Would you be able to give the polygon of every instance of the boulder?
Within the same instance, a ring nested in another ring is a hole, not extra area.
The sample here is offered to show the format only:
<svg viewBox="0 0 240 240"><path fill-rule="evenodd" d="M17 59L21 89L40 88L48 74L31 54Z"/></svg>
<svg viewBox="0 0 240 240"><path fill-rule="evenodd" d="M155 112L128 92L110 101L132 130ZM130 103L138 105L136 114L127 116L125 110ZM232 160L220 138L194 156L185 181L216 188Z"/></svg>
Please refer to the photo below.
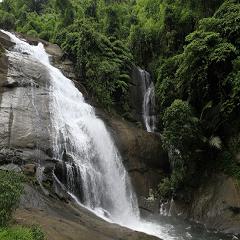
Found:
<svg viewBox="0 0 240 240"><path fill-rule="evenodd" d="M35 176L36 170L36 165L34 164L27 164L23 166L22 169L24 174L30 176Z"/></svg>
<svg viewBox="0 0 240 240"><path fill-rule="evenodd" d="M63 56L63 52L59 46L58 45L44 42L43 43L45 46L46 52L54 58L59 61L61 60Z"/></svg>
<svg viewBox="0 0 240 240"><path fill-rule="evenodd" d="M4 48L8 49L14 46L16 44L12 42L9 36L4 33L1 31L0 32L0 42L3 46Z"/></svg>

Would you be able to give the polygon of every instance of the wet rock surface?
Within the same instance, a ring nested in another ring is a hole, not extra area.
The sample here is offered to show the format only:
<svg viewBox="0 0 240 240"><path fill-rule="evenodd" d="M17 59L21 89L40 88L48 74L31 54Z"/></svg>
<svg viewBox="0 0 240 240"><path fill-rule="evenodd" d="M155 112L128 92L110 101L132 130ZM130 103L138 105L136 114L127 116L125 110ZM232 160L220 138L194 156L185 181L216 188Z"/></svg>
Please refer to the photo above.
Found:
<svg viewBox="0 0 240 240"><path fill-rule="evenodd" d="M36 224L41 226L42 229L46 235L47 240L89 240L91 239L108 240L122 239L127 240L155 240L160 238L158 238L124 228L117 225L109 223L97 217L92 213L85 209L73 203L65 203L53 197L50 198L45 196L35 188L29 185L25 185L25 193L22 197L20 206L15 215L15 219L19 224L28 225Z"/></svg>

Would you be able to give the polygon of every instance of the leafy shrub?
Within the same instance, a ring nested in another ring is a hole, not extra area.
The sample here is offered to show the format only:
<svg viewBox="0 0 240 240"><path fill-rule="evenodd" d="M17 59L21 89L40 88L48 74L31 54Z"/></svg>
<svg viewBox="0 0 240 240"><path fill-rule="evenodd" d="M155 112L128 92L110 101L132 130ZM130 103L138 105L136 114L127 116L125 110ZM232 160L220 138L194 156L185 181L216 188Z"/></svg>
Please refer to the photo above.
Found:
<svg viewBox="0 0 240 240"><path fill-rule="evenodd" d="M236 161L234 158L235 156L231 153L228 151L224 151L222 155L219 157L219 161L218 168L223 172L229 176L233 177L239 181L240 183L240 166Z"/></svg>
<svg viewBox="0 0 240 240"><path fill-rule="evenodd" d="M27 33L27 35L34 37L38 37L38 33L34 30L29 30Z"/></svg>
<svg viewBox="0 0 240 240"><path fill-rule="evenodd" d="M129 71L132 65L131 63L132 57L122 41L114 40L103 35L94 30L94 29L88 21L76 22L65 30L64 30L57 35L57 40L62 46L76 64L76 69L81 78L84 79L85 84L98 102L107 108L118 105L122 107L126 104L129 76Z"/></svg>
<svg viewBox="0 0 240 240"><path fill-rule="evenodd" d="M185 161L189 160L189 151L197 140L198 134L197 123L198 125L198 119L193 116L191 109L187 102L183 102L182 100L175 100L170 107L166 109L163 118L163 124L164 128L163 133L163 141L165 149L169 151L170 156L170 160L173 167L176 165L182 165Z"/></svg>
<svg viewBox="0 0 240 240"><path fill-rule="evenodd" d="M0 226L5 226L11 218L13 212L17 206L18 202L19 204L19 199L23 189L22 180L23 182L23 176L15 173L14 172L10 172L0 171Z"/></svg>
<svg viewBox="0 0 240 240"><path fill-rule="evenodd" d="M3 240L45 240L44 235L41 230L37 227L28 228L24 227L21 227L17 226L19 227L5 228L0 228L0 239Z"/></svg>
<svg viewBox="0 0 240 240"><path fill-rule="evenodd" d="M162 136L164 147L168 152L171 165L172 169L172 173L170 179L162 185L162 189L166 189L166 184L170 184L172 189L175 190L189 177L194 174L196 162L196 158L195 154L196 146L198 146L200 141L199 136L198 122L199 120L193 116L191 109L188 103L181 100L175 100L171 105L164 113L163 120L163 127L164 127Z"/></svg>
<svg viewBox="0 0 240 240"><path fill-rule="evenodd" d="M1 15L0 22L0 28L2 28L6 30L13 30L15 28L15 24L16 20L14 16L14 15L4 11L0 10L0 17Z"/></svg>
<svg viewBox="0 0 240 240"><path fill-rule="evenodd" d="M31 226L32 237L33 235L33 240L43 240L45 239L44 234L41 229L37 226L33 226L32 228Z"/></svg>
<svg viewBox="0 0 240 240"><path fill-rule="evenodd" d="M34 239L33 238L32 233L30 229L21 227L17 227L13 228L8 228L0 229L0 239L3 240L11 240L15 239L20 240L36 240Z"/></svg>
<svg viewBox="0 0 240 240"><path fill-rule="evenodd" d="M160 119L163 123L163 136L165 147L169 154L173 172L169 180L171 187L176 186L173 182L181 181L192 182L193 180L186 180L195 170L195 175L199 174L200 178L204 175L203 173L217 169L237 178L239 178L239 167L234 159L234 154L229 145L229 137L240 131L236 128L239 124L232 125L239 117L240 95L240 62L239 58L240 20L240 8L239 1L229 0L224 2L217 12L211 17L203 19L199 22L197 29L186 37L186 45L181 53L169 58L163 60L158 73L158 79L156 87L160 113L161 111ZM183 173L183 178L176 175L179 170ZM167 185L164 182L162 189ZM178 98L182 100L174 100Z"/></svg>
<svg viewBox="0 0 240 240"><path fill-rule="evenodd" d="M160 183L158 186L157 194L163 199L170 199L172 195L172 186L173 188L170 178L164 178Z"/></svg>

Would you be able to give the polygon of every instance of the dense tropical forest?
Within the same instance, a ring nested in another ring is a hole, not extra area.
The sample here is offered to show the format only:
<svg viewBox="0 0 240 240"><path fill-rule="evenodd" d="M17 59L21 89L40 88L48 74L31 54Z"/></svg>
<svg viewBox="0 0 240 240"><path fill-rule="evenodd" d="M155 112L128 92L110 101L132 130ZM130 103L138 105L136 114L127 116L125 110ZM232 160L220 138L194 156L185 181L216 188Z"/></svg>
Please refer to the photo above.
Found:
<svg viewBox="0 0 240 240"><path fill-rule="evenodd" d="M131 120L130 108L128 103L131 72L132 66L136 65L150 72L155 82L157 99L158 131L162 136L164 147L168 152L171 165L171 176L167 176L159 185L157 193L167 198L174 194L187 199L191 197L191 189L195 188L213 172L223 172L240 180L240 165L239 161L240 133L239 112L240 102L240 4L238 0L97 0L4 0L0 6L0 28L12 30L58 44L74 63L76 72L85 87L99 105L110 111L116 111L127 119Z"/></svg>

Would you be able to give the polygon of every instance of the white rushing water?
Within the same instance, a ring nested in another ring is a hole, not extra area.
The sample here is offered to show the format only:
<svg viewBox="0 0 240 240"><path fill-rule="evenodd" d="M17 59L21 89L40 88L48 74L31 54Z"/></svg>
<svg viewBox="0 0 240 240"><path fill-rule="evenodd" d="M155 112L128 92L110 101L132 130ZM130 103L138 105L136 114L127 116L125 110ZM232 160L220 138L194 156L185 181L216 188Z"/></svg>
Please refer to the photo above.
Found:
<svg viewBox="0 0 240 240"><path fill-rule="evenodd" d="M152 82L150 74L146 71L139 68L139 70L141 77L142 82L143 100L143 107L142 105L143 111L143 120L147 131L150 132L154 132L156 129L156 117L154 113L155 109L155 87L153 82Z"/></svg>
<svg viewBox="0 0 240 240"><path fill-rule="evenodd" d="M123 165L118 151L102 120L96 117L94 108L85 102L83 96L70 80L63 75L60 70L51 65L48 54L46 52L42 43L35 46L30 45L23 40L21 40L11 33L3 31L17 44L11 52L21 53L37 61L45 66L51 78L51 117L53 128L55 157L66 165L67 179L65 186L73 198L77 200L81 199L81 203L97 215L103 217L104 219L135 230L143 232L163 238L167 240L177 239L169 233L170 225L162 226L141 220L140 218L137 200L129 179L128 174ZM67 155L68 161L65 160Z"/></svg>

